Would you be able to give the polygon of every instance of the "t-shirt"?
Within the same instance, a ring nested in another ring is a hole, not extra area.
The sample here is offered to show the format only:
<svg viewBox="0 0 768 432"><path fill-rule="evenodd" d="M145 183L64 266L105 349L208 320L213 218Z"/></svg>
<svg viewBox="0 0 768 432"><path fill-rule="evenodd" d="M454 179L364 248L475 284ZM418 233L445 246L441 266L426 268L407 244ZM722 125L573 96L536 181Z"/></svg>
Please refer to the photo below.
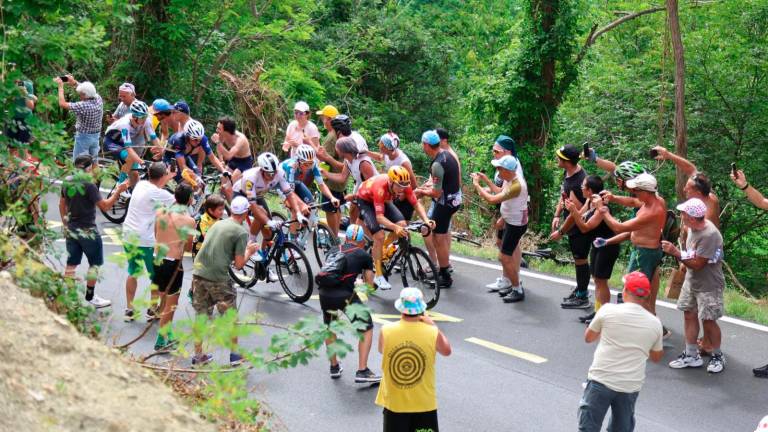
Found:
<svg viewBox="0 0 768 432"><path fill-rule="evenodd" d="M722 269L723 255L723 241L721 233L711 221L705 220L706 224L705 228L699 231L688 229L688 234L686 244L686 250L694 252L696 257L704 257L708 259L708 263L702 268L698 270L687 269L684 285L693 292L703 292L722 291L725 286L724 274Z"/></svg>
<svg viewBox="0 0 768 432"><path fill-rule="evenodd" d="M376 215L383 215L385 212L385 204L392 201L394 198L389 186L389 179L387 174L380 174L369 179L363 182L356 194L358 198L369 203L373 204ZM417 204L417 199L411 187L404 188L404 197L414 208Z"/></svg>
<svg viewBox="0 0 768 432"><path fill-rule="evenodd" d="M248 233L247 229L230 218L215 223L207 232L202 247L195 257L193 275L215 282L226 282L229 278L229 268L235 257L244 255L248 240Z"/></svg>
<svg viewBox="0 0 768 432"><path fill-rule="evenodd" d="M116 119L121 118L130 112L130 106L125 104L121 101L115 110L112 116Z"/></svg>
<svg viewBox="0 0 768 432"><path fill-rule="evenodd" d="M638 304L626 302L621 304L605 304L598 311L589 326L590 329L601 334L588 375L588 379L596 381L617 392L630 393L639 392L645 379L645 367L650 351L659 351L663 350L662 335L662 326L660 321Z"/></svg>
<svg viewBox="0 0 768 432"><path fill-rule="evenodd" d="M345 254L346 266L344 274L348 274L357 275L345 278L341 284L335 287L329 288L319 287L321 295L329 297L342 297L347 298L351 297L354 291L354 287L356 276L361 274L366 270L373 270L373 261L371 255L361 248L349 243L344 243L341 247Z"/></svg>
<svg viewBox="0 0 768 432"><path fill-rule="evenodd" d="M570 199L572 192L578 201L580 206L584 204L585 200L581 187L583 182L587 175L584 169L580 169L569 178L564 172L564 179L561 188L561 195L564 194ZM580 234L579 228L575 225L568 231L567 235L576 235ZM568 217L569 213L563 206L563 212L561 220L564 220Z"/></svg>
<svg viewBox="0 0 768 432"><path fill-rule="evenodd" d="M286 139L293 139L299 144L303 143L304 137L311 138L319 138L320 134L319 129L310 119L302 129L297 120L292 120L286 128ZM296 147L291 147L291 156L294 155Z"/></svg>
<svg viewBox="0 0 768 432"><path fill-rule="evenodd" d="M155 246L155 235L154 231L156 214L158 207L174 205L175 201L174 195L164 189L159 188L150 182L145 180L137 183L132 193L127 213L126 218L123 224L123 231L124 237L129 238L133 235L137 236L139 241L138 245L144 247L151 247Z"/></svg>
<svg viewBox="0 0 768 432"><path fill-rule="evenodd" d="M502 217L507 224L518 226L523 226L528 224L528 194L527 185L524 178L516 178L511 182L504 182L502 189L505 199L500 206L500 212Z"/></svg>
<svg viewBox="0 0 768 432"><path fill-rule="evenodd" d="M84 134L93 134L101 132L103 113L103 102L101 96L97 94L94 98L69 103L69 108L76 116L76 123L75 128L76 132Z"/></svg>
<svg viewBox="0 0 768 432"><path fill-rule="evenodd" d="M67 177L62 187L61 192L67 206L68 212L68 217L67 228L70 230L96 229L95 217L96 213L96 204L102 200L102 197L97 186L92 182L83 180L79 180L72 177Z"/></svg>
<svg viewBox="0 0 768 432"><path fill-rule="evenodd" d="M146 145L147 139L152 140L156 139L156 135L153 127L151 118L148 116L138 127L134 127L130 121L133 116L124 116L110 124L105 132L105 136L110 138L114 143L122 143L124 147L139 146Z"/></svg>
<svg viewBox="0 0 768 432"><path fill-rule="evenodd" d="M20 94L15 98L13 118L17 120L24 120L32 114L32 110L29 109L26 104L26 101L34 98L34 87L32 81L27 80L23 80L19 87L23 87L26 91L26 97ZM21 92L21 89L18 90Z"/></svg>
<svg viewBox="0 0 768 432"><path fill-rule="evenodd" d="M233 192L243 194L249 199L255 199L263 196L271 190L276 190L285 195L289 194L292 190L291 184L286 181L283 174L279 169L271 181L267 182L261 174L261 167L257 167L246 170L243 174L242 178L233 185Z"/></svg>
<svg viewBox="0 0 768 432"><path fill-rule="evenodd" d="M441 196L433 201L439 204L451 207L458 207L462 202L462 197L458 163L454 157L447 151L440 151L433 160L431 166L431 174L433 182L433 188L442 192Z"/></svg>

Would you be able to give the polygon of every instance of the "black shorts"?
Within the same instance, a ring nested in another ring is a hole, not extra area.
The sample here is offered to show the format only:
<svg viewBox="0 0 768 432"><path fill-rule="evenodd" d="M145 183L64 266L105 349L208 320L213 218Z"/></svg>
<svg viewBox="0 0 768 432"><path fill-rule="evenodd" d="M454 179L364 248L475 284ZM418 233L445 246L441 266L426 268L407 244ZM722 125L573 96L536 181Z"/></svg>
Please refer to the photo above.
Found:
<svg viewBox="0 0 768 432"><path fill-rule="evenodd" d="M351 297L342 295L340 296L329 296L323 295L323 290L320 289L319 299L323 315L323 322L327 325L337 318L336 313L330 313L331 311L335 311L339 313L343 313L346 306L353 303L362 304L356 293L352 293ZM364 322L366 325L364 332L373 328L373 324L372 319L369 314L367 321L357 315L352 321Z"/></svg>
<svg viewBox="0 0 768 432"><path fill-rule="evenodd" d="M5 134L10 140L9 144L11 147L18 146L21 144L28 144L31 140L31 136L30 131L24 119L12 119L6 127L5 130Z"/></svg>
<svg viewBox="0 0 768 432"><path fill-rule="evenodd" d="M568 239L569 245L572 255L575 260L583 259L587 259L589 256L592 240L591 236L584 235L580 233L578 234L568 235Z"/></svg>
<svg viewBox="0 0 768 432"><path fill-rule="evenodd" d="M513 254L518 245L520 240L527 230L527 224L522 226L517 226L505 223L500 250L502 254L509 256Z"/></svg>
<svg viewBox="0 0 768 432"><path fill-rule="evenodd" d="M415 209L413 205L407 200L394 200L393 203L396 206L403 216L405 221L410 222L413 216Z"/></svg>
<svg viewBox="0 0 768 432"><path fill-rule="evenodd" d="M433 204L430 208L429 218L435 221L436 226L432 233L439 234L446 234L449 230L452 216L458 211L459 207L451 207L433 202Z"/></svg>
<svg viewBox="0 0 768 432"><path fill-rule="evenodd" d="M152 283L157 286L159 291L162 292L167 293L167 295L175 295L179 293L182 285L184 272L181 261L164 259L162 263L154 268L154 275L152 279Z"/></svg>
<svg viewBox="0 0 768 432"><path fill-rule="evenodd" d="M103 245L101 237L96 229L89 229L87 230L74 230L67 233L66 240L66 248L68 255L66 263L67 266L78 266L82 261L82 255L85 255L90 266L102 266L104 262L103 253Z"/></svg>
<svg viewBox="0 0 768 432"><path fill-rule="evenodd" d="M376 218L375 210L373 204L361 199L357 199L357 204L360 210L360 217L363 221L364 224L370 231L372 235L378 232L382 229ZM403 216L394 204L387 202L385 206L384 216L390 221L395 224L401 221L405 220Z"/></svg>
<svg viewBox="0 0 768 432"><path fill-rule="evenodd" d="M243 158L238 158L234 157L230 159L227 163L228 168L232 170L239 170L243 172L253 167L254 160L252 156L250 156Z"/></svg>
<svg viewBox="0 0 768 432"><path fill-rule="evenodd" d="M424 431L439 432L438 423L437 410L427 412L409 413L396 413L384 408L383 413L383 428L384 432L409 432Z"/></svg>
<svg viewBox="0 0 768 432"><path fill-rule="evenodd" d="M335 207L332 203L326 202L322 204L321 209L327 213L338 213L340 210L340 206L346 202L345 197L345 192L331 191L332 195L339 200L339 207ZM328 201L327 197L323 196L323 201Z"/></svg>
<svg viewBox="0 0 768 432"><path fill-rule="evenodd" d="M610 279L613 268L618 258L620 250L620 245L616 244L617 245L607 245L601 248L592 248L590 255L590 272L594 278L603 279Z"/></svg>

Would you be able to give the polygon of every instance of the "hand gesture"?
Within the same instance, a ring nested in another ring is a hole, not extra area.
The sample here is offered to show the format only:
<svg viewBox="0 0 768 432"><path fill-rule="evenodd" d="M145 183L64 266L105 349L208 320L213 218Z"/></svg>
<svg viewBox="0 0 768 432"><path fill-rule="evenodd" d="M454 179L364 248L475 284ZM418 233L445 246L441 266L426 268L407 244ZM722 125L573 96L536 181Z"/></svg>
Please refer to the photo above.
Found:
<svg viewBox="0 0 768 432"><path fill-rule="evenodd" d="M340 201L336 198L334 197L330 199L330 203L334 206L332 207L338 208L340 204Z"/></svg>
<svg viewBox="0 0 768 432"><path fill-rule="evenodd" d="M430 220L427 221L427 225L429 226L430 230L434 230L436 226L436 222L435 221L430 219Z"/></svg>
<svg viewBox="0 0 768 432"><path fill-rule="evenodd" d="M668 241L664 240L662 240L661 245L663 251L669 255L677 257L680 253L676 246L672 243Z"/></svg>
<svg viewBox="0 0 768 432"><path fill-rule="evenodd" d="M406 229L399 225L395 227L393 231L395 235L402 238L402 237L406 237L408 234Z"/></svg>
<svg viewBox="0 0 768 432"><path fill-rule="evenodd" d="M607 245L607 240L601 237L597 237L593 242L593 246L596 248L601 248Z"/></svg>
<svg viewBox="0 0 768 432"><path fill-rule="evenodd" d="M610 191L604 190L599 193L599 194L602 199L602 200L605 204L610 203L613 198L613 194Z"/></svg>
<svg viewBox="0 0 768 432"><path fill-rule="evenodd" d="M747 184L748 183L744 173L742 170L738 170L735 175L731 172L730 177L735 184L740 188L744 188Z"/></svg>
<svg viewBox="0 0 768 432"><path fill-rule="evenodd" d="M564 203L567 210L571 213L578 213L579 209L579 208L575 201L574 201L570 199L566 199Z"/></svg>
<svg viewBox="0 0 768 432"><path fill-rule="evenodd" d="M128 180L118 184L117 187L117 194L119 194L128 190L130 185Z"/></svg>
<svg viewBox="0 0 768 432"><path fill-rule="evenodd" d="M550 235L548 239L551 241L557 241L561 239L562 237L562 235L560 231L558 230L554 230Z"/></svg>
<svg viewBox="0 0 768 432"><path fill-rule="evenodd" d="M657 156L654 158L657 160L664 160L668 158L669 151L664 147L662 146L656 146L651 149L654 150L657 152Z"/></svg>

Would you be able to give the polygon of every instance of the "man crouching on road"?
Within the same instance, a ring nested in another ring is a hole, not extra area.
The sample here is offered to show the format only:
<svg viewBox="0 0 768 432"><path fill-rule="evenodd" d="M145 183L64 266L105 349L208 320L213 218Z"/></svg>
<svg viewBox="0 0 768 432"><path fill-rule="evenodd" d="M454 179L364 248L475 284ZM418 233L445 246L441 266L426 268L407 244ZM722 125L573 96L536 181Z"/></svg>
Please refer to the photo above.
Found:
<svg viewBox="0 0 768 432"><path fill-rule="evenodd" d="M208 231L201 249L195 257L192 283L193 297L193 304L196 314L206 314L209 318L213 313L214 305L218 308L220 314L224 314L229 308L235 307L236 293L229 276L229 268L232 264L236 269L240 269L244 266L248 259L257 249L258 245L254 243L248 244L248 230L242 225L247 217L249 206L248 200L244 197L238 196L231 201L231 217L214 224ZM192 360L192 365L201 365L212 361L212 355L203 353L202 341L195 341L195 355ZM242 363L242 356L235 352L230 352L230 364L234 366ZM233 347L237 346L237 336L232 338Z"/></svg>
<svg viewBox="0 0 768 432"><path fill-rule="evenodd" d="M435 380L435 360L436 352L444 356L451 355L451 347L449 341L426 313L426 306L422 292L416 288L404 288L395 304L395 308L402 313L400 321L387 324L382 327L377 348L382 355L382 370L383 376L375 403L383 407L383 432L406 432L427 431L438 432L437 403Z"/></svg>
<svg viewBox="0 0 768 432"><path fill-rule="evenodd" d="M600 339L588 375L588 381L578 409L579 432L600 432L607 409L611 406L611 419L608 426L608 431L619 432L632 432L635 426L634 411L636 401L645 378L645 365L648 358L657 363L663 358L662 326L660 321L642 306L651 292L650 282L644 273L636 271L624 276L623 304L605 304L597 312L585 333L585 342L590 343Z"/></svg>

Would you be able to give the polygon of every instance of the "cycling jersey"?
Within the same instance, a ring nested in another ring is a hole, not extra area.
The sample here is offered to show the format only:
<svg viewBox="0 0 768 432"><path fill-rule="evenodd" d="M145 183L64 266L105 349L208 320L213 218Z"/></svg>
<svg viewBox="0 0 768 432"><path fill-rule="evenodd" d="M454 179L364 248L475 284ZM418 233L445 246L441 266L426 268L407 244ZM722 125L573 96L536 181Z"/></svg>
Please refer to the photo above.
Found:
<svg viewBox="0 0 768 432"><path fill-rule="evenodd" d="M403 166L406 162L410 163L409 157L402 150L398 149L396 151L397 155L394 159L390 159L386 154L383 154L385 167L388 171L392 166Z"/></svg>
<svg viewBox="0 0 768 432"><path fill-rule="evenodd" d="M462 194L460 186L459 169L458 163L454 157L447 151L440 151L436 156L431 165L431 173L433 181L433 188L442 192L439 198L434 199L435 203L451 207L458 207L462 202Z"/></svg>
<svg viewBox="0 0 768 432"><path fill-rule="evenodd" d="M377 215L383 215L385 212L385 204L391 202L394 198L390 188L389 179L387 174L381 174L373 177L362 183L356 194L357 198L373 205ZM418 202L416 196L410 186L404 189L404 198L415 207Z"/></svg>
<svg viewBox="0 0 768 432"><path fill-rule="evenodd" d="M196 148L189 144L189 139L183 132L173 133L168 140L168 144L175 153L175 157L186 157L196 155ZM206 156L210 155L212 151L208 142L207 136L203 136L197 148L201 148L204 152Z"/></svg>
<svg viewBox="0 0 768 432"><path fill-rule="evenodd" d="M311 175L314 179L316 184L321 185L324 183L318 164L317 160L314 160L311 168L303 169L300 166L298 159L294 158L289 158L282 162L279 167L279 171L283 173L283 176L288 183L293 184L304 181L305 177Z"/></svg>
<svg viewBox="0 0 768 432"><path fill-rule="evenodd" d="M105 148L109 151L116 151L128 147L144 146L149 141L155 140L157 137L153 128L151 120L148 116L139 126L135 127L131 124L132 115L126 115L109 125L105 133Z"/></svg>
<svg viewBox="0 0 768 432"><path fill-rule="evenodd" d="M261 167L255 167L245 171L241 179L233 185L233 193L246 196L249 200L253 200L262 197L271 190L276 190L281 193L283 197L292 191L292 187L285 179L282 172L279 170L271 181L267 182L261 172Z"/></svg>

